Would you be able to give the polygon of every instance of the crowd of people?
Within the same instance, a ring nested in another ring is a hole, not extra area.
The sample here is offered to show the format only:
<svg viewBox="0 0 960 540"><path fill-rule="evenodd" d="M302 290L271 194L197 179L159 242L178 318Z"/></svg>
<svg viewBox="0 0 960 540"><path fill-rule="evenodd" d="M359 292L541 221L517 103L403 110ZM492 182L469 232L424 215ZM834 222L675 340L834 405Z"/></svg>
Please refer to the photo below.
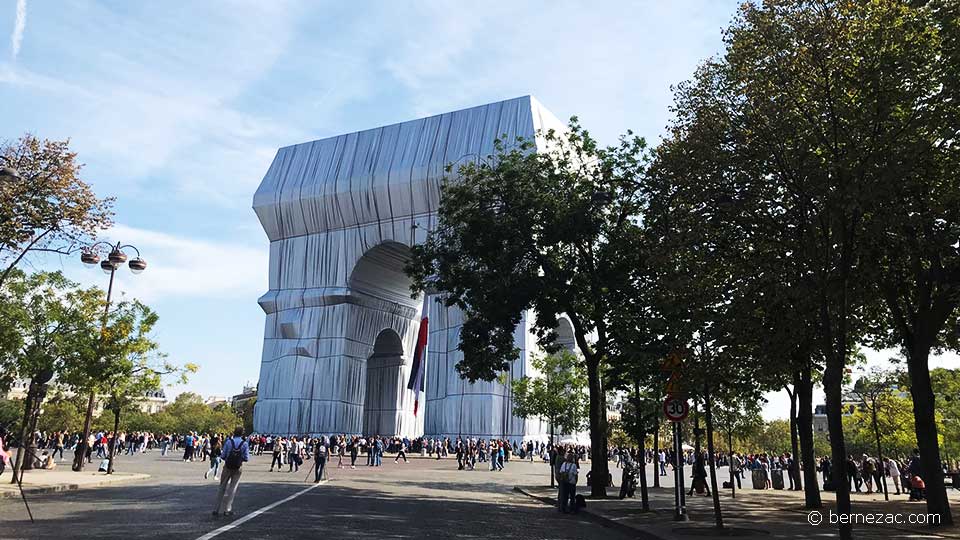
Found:
<svg viewBox="0 0 960 540"><path fill-rule="evenodd" d="M36 433L37 449L34 466L38 468L54 468L66 452L84 453L85 460L102 459L100 469L104 471L110 447L116 448L114 457L158 450L161 457L172 455L184 462L208 462L203 477L221 481L215 515L230 515L243 464L250 456L268 454L271 458L269 472L297 472L310 459L313 482L321 482L329 462L339 468L356 469L361 458L367 467L381 467L386 453L392 454L395 463L408 462L408 452L436 460L455 457L458 470L475 470L479 464L493 472L502 471L511 458L549 463L558 484L558 509L562 512L575 512L584 504L576 492L581 463L588 458L589 448L582 445L556 445L536 440L514 441L503 439L463 438L419 438L349 435L345 434L315 437L305 436L244 435L241 427L232 434L122 432L115 434L105 431L91 432L86 445L80 444L82 434L62 431ZM851 491L869 494L881 491L885 477L897 496L906 492L912 501L924 498L919 452L908 458L885 458L881 461L864 453L859 459L851 455L843 465ZM740 490L749 470L754 489L801 489L802 463L789 452L780 454L731 452L712 455L717 467L729 467L729 481L724 481L725 488L733 481ZM675 469L676 455L673 449L653 450L610 446L609 459L623 469L621 496L633 493L639 463L653 465L654 474L666 477L668 467ZM708 453L684 449L680 455L683 465L690 468L690 494L710 495L707 472L711 457ZM835 489L834 477L837 471L829 457L821 457L817 463L825 491ZM7 434L0 432L0 475L8 465L10 454L4 444ZM612 474L606 480L607 486L614 487ZM585 484L591 485L593 481L588 471Z"/></svg>
<svg viewBox="0 0 960 540"><path fill-rule="evenodd" d="M846 479L849 483L851 492L868 494L882 493L885 482L889 493L909 496L910 500L922 500L925 496L925 484L918 450L914 450L912 456L885 457L881 460L865 453L858 457L850 455L843 465ZM787 451L778 455L764 452L750 453L715 453L714 462L717 467L728 467L729 481L724 477L724 487L729 487L730 482L735 483L738 489L742 489L745 477L749 472L752 486L756 489L777 489L800 490L802 485L803 464L801 460ZM666 477L668 467L674 470L675 454L672 448L655 452L648 448L640 454L635 450L613 446L610 450L610 458L619 468L642 455L645 462L655 467L656 474ZM698 454L692 450L685 450L682 454L682 463L690 469L690 493L710 495L707 472L711 456L705 451ZM834 477L837 471L828 455L816 460L816 468L822 478L822 488L827 491L835 491Z"/></svg>

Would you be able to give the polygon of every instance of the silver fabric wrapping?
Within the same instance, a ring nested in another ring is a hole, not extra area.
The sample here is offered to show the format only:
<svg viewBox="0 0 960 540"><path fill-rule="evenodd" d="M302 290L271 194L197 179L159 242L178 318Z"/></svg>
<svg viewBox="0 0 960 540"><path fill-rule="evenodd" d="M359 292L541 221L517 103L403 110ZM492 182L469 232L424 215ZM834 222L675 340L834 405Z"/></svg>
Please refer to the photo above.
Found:
<svg viewBox="0 0 960 540"><path fill-rule="evenodd" d="M270 241L269 291L258 300L267 317L254 425L260 433L311 435L338 433L359 434L541 438L548 428L539 421L513 417L509 385L497 382L471 384L460 379L454 366L463 355L457 349L463 313L427 298L430 318L425 381L418 416L413 414L414 393L406 388L424 298L411 299L408 280L402 270L411 246L422 242L435 224L445 166L494 154L494 139L534 138L537 129L563 129L563 125L534 99L528 96L445 114L291 146L279 150L254 197L253 207ZM515 334L521 354L512 364L508 380L529 374L534 341L526 316Z"/></svg>

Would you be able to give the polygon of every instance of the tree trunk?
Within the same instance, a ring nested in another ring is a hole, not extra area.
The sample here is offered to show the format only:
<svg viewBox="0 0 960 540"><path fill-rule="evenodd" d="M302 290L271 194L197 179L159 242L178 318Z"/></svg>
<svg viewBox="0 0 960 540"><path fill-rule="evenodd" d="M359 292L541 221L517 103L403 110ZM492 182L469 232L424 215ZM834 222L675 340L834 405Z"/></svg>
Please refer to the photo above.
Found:
<svg viewBox="0 0 960 540"><path fill-rule="evenodd" d="M642 411L641 406L639 383L634 382L634 407L637 418L639 434L638 447L638 465L640 469L639 479L640 485L642 511L649 511L649 496L645 474L645 441L647 432L646 429L646 420Z"/></svg>
<svg viewBox="0 0 960 540"><path fill-rule="evenodd" d="M661 487L660 479L659 458L659 453L660 449L659 444L660 418L659 414L655 414L654 417L653 443L654 463L653 462L654 469L654 474L653 487L657 488Z"/></svg>
<svg viewBox="0 0 960 540"><path fill-rule="evenodd" d="M87 409L85 415L84 427L81 441L79 443L82 447L82 451L77 455L75 451L75 460L73 470L77 472L81 472L85 464L87 451L89 451L88 444L91 429L92 419L96 395L95 391L91 391L88 400Z"/></svg>
<svg viewBox="0 0 960 540"><path fill-rule="evenodd" d="M929 374L928 360L931 340L918 338L908 357L908 370L911 383L910 388L913 400L913 407L917 439L926 490L927 513L940 515L940 526L951 526L953 521L941 466L938 438L938 432L935 417L935 401Z"/></svg>
<svg viewBox="0 0 960 540"><path fill-rule="evenodd" d="M733 444L733 430L731 429L727 431L728 437L728 441L730 465L729 470L730 475L731 498L735 499L736 495L735 478L735 474L732 465L734 457Z"/></svg>
<svg viewBox="0 0 960 540"><path fill-rule="evenodd" d="M33 404L35 396L35 385L32 378L28 387L28 391L24 401L24 411L19 432L18 443L18 450L12 468L12 475L11 484L17 484L20 476L26 452L30 445L27 439L27 432L32 440L33 435L33 431L31 427L33 412Z"/></svg>
<svg viewBox="0 0 960 540"><path fill-rule="evenodd" d="M794 486L794 490L798 491L802 489L800 479L800 466L799 462L800 458L799 440L798 436L797 403L798 398L797 393L797 388L800 383L800 374L796 369L792 375L793 379L793 390L790 394L791 401L790 416L790 427L792 462L788 471L788 474L791 479Z"/></svg>
<svg viewBox="0 0 960 540"><path fill-rule="evenodd" d="M638 465L640 469L639 477L641 496L641 506L642 511L646 512L650 510L648 489L646 480L645 465L645 439L646 435L645 424L642 415L638 415L641 421L640 436L638 447L639 448Z"/></svg>
<svg viewBox="0 0 960 540"><path fill-rule="evenodd" d="M113 470L114 458L116 451L116 446L119 439L119 428L121 411L119 406L116 406L114 410L114 415L115 419L113 431L113 437L110 444L108 459L107 475L112 474Z"/></svg>
<svg viewBox="0 0 960 540"><path fill-rule="evenodd" d="M805 505L806 509L817 509L822 507L822 503L816 467L813 434L812 417L813 397L812 399L813 386L811 373L809 368L801 370L799 384L795 389L798 399L797 425L803 466Z"/></svg>
<svg viewBox="0 0 960 540"><path fill-rule="evenodd" d="M609 475L607 456L607 428L605 398L600 373L599 358L587 358L587 367L589 394L589 419L591 443L591 467L592 477L591 496L595 498L605 498L607 479Z"/></svg>
<svg viewBox="0 0 960 540"><path fill-rule="evenodd" d="M874 399L872 406L872 420L874 431L878 458L878 462L877 466L880 470L881 485L877 488L882 488L885 500L889 502L889 496L887 488L887 484L885 478L886 474L882 451L881 438L878 424L876 399Z"/></svg>
<svg viewBox="0 0 960 540"><path fill-rule="evenodd" d="M829 350L824 375L824 384L832 460L831 479L834 483L838 513L851 515L850 488L846 470L846 460L847 456L843 434L842 417L842 382L845 363L845 357ZM851 524L841 522L839 526L840 539L849 540L853 537Z"/></svg>
<svg viewBox="0 0 960 540"><path fill-rule="evenodd" d="M713 427L711 401L709 385L706 385L704 392L704 399L706 430L707 443L711 482L711 486L716 527L723 530L724 526L720 503L718 485L716 475L716 468L713 437Z"/></svg>
<svg viewBox="0 0 960 540"><path fill-rule="evenodd" d="M551 419L550 428L550 448L548 451L548 463L550 470L550 486L551 488L555 487L555 463L556 455L550 460L551 452L556 453L555 432L554 434L555 424Z"/></svg>

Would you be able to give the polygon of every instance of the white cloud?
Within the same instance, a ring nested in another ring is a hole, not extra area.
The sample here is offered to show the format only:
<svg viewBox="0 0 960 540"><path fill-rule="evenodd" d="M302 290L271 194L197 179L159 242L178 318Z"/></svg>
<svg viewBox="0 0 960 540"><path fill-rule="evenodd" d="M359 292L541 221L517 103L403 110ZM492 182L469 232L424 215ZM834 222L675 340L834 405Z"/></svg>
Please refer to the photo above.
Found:
<svg viewBox="0 0 960 540"><path fill-rule="evenodd" d="M180 236L117 224L101 237L134 245L149 265L140 275L133 275L125 268L116 274L115 291L124 293L129 298L135 298L148 302L190 299L229 298L246 298L252 302L267 290L268 248L265 243L262 247L245 244L234 244Z"/></svg>
<svg viewBox="0 0 960 540"><path fill-rule="evenodd" d="M220 206L249 207L251 197L278 147L301 141L307 135L243 103L252 87L256 87L285 54L296 23L296 10L288 3L202 3L178 10L147 4L131 5L131 9L112 9L108 4L90 3L80 12L70 7L44 14L44 32L36 31L47 56L45 62L29 66L0 62L0 85L7 85L16 93L20 108L41 111L19 121L18 129L41 129L44 136L68 137L89 167L87 171L97 189L125 196L205 198ZM13 37L15 55L19 45L16 30ZM166 189L157 190L158 177Z"/></svg>
<svg viewBox="0 0 960 540"><path fill-rule="evenodd" d="M17 0L16 9L16 17L13 31L11 35L12 57L16 59L20 51L26 24L26 0Z"/></svg>

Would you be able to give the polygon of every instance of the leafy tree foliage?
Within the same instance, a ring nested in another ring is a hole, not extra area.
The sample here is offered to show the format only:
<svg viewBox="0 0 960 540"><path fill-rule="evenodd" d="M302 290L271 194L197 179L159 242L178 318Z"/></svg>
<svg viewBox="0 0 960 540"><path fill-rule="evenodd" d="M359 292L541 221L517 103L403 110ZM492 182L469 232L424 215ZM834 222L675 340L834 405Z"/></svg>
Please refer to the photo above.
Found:
<svg viewBox="0 0 960 540"><path fill-rule="evenodd" d="M108 322L102 331L101 352L103 370L103 386L106 390L107 402L106 409L112 412L114 419L112 430L115 435L119 431L122 412L136 407L143 399L146 393L161 388L163 376L174 374L178 376L177 382L185 383L188 375L198 369L193 363L179 367L167 361L164 355L159 353L159 346L150 335L158 319L158 315L145 305L137 301L119 302L108 318ZM111 452L107 473L113 473L113 452ZM110 447L116 444L115 436Z"/></svg>
<svg viewBox="0 0 960 540"><path fill-rule="evenodd" d="M909 457L916 446L916 439L911 400L891 392L881 396L877 404L877 419L884 457ZM858 409L851 415L844 417L844 426L850 453L856 455L866 454L877 456L876 435L873 424L872 411Z"/></svg>
<svg viewBox="0 0 960 540"><path fill-rule="evenodd" d="M16 437L20 432L20 426L24 410L24 406L21 400L14 400L0 399L0 428L4 429L8 434L5 440L5 444L10 444L12 437Z"/></svg>
<svg viewBox="0 0 960 540"><path fill-rule="evenodd" d="M960 459L960 369L953 369L937 368L930 371L931 381L936 399L938 426L938 431L942 440L941 448L944 450L944 454L954 461Z"/></svg>
<svg viewBox="0 0 960 540"><path fill-rule="evenodd" d="M69 150L69 141L42 140L27 133L18 140L0 146L0 166L16 168L21 179L0 185L0 285L8 278L13 268L34 253L46 252L70 254L111 224L113 198L98 199L90 186L79 177L82 165L77 162L77 155Z"/></svg>
<svg viewBox="0 0 960 540"><path fill-rule="evenodd" d="M701 275L720 275L712 283L733 284L737 291L705 306L752 298L765 306L764 326L782 331L766 332L767 337L788 334L787 346L807 348L778 373L810 374L822 362L833 457L837 463L846 456L841 409L843 378L852 352L869 334L908 349L918 437L928 482L928 511L940 514L944 525L951 521L939 466L926 357L953 312L951 257L957 256L954 206L956 175L943 175L956 155L956 99L945 99L956 94L956 6L945 2L842 1L773 0L743 5L725 34L726 50L721 57L706 62L678 92L677 121L657 155L656 178L666 180L658 198L663 223L694 231L688 224L700 220L708 233L694 240L694 253L704 266L697 283L711 283ZM849 512L849 494L844 481L838 483L838 511ZM850 538L850 527L841 526L841 537Z"/></svg>
<svg viewBox="0 0 960 540"><path fill-rule="evenodd" d="M76 431L84 420L85 402L82 398L68 396L61 391L43 404L38 424L38 430L50 433L57 431L65 431L69 432Z"/></svg>
<svg viewBox="0 0 960 540"><path fill-rule="evenodd" d="M535 356L530 363L539 375L532 377L526 376L512 382L514 409L514 414L522 418L539 418L548 423L552 433L574 433L583 429L588 409L585 371L582 363L572 351L562 350L555 353L542 356Z"/></svg>
<svg viewBox="0 0 960 540"><path fill-rule="evenodd" d="M437 227L423 245L413 247L413 259L407 269L419 291L429 288L443 292L448 306L456 306L467 314L458 345L465 355L456 368L469 380L494 380L516 356L514 332L526 309L537 315L533 325L542 346L553 351L559 314L568 316L587 372L593 478L608 477L606 399L602 371L607 367L615 338L610 329L610 320L620 307L616 301L633 291L632 274L637 265L637 218L644 204L639 187L645 170L645 141L628 133L617 146L602 149L573 118L567 134L541 133L536 141L519 141L510 149L498 141L496 154L464 165L443 185ZM605 485L599 481L591 488L595 496L605 496Z"/></svg>
<svg viewBox="0 0 960 540"><path fill-rule="evenodd" d="M4 373L4 379L0 381L0 389L8 387L11 380L18 378L30 381L24 405L23 420L17 440L24 441L35 430L39 405L45 397L47 383L76 359L77 345L85 334L89 333L98 304L97 291L93 289L82 289L59 273L39 273L28 276L16 271L0 290L0 327L4 328L2 344L6 349L0 352L0 373ZM24 457L21 446L14 461L12 482L16 481Z"/></svg>

